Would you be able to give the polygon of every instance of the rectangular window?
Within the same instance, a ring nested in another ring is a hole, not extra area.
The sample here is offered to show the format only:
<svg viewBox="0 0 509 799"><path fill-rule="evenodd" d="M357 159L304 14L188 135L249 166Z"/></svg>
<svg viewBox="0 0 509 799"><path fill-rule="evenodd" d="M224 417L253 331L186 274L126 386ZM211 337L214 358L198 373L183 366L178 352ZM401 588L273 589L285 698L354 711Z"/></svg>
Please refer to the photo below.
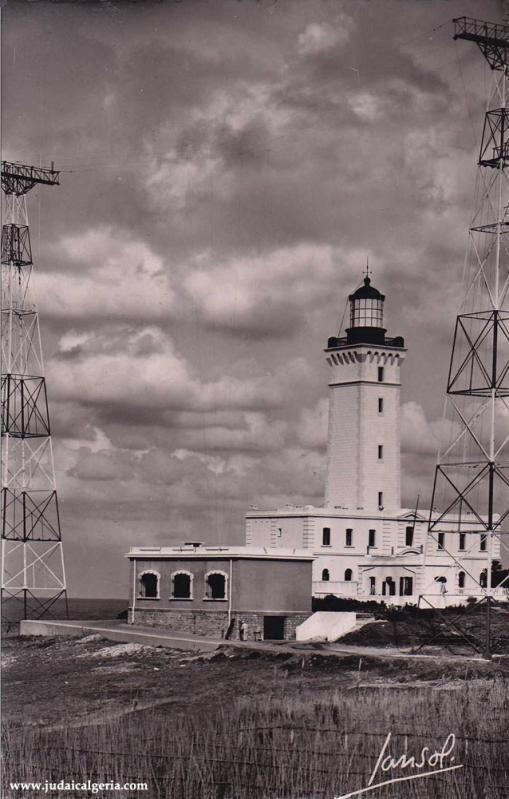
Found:
<svg viewBox="0 0 509 799"><path fill-rule="evenodd" d="M378 413L381 414L383 413L384 409L384 402L383 398L378 398Z"/></svg>
<svg viewBox="0 0 509 799"><path fill-rule="evenodd" d="M371 547L375 547L376 545L376 531L375 529L371 529L369 530L368 539L368 546Z"/></svg>
<svg viewBox="0 0 509 799"><path fill-rule="evenodd" d="M378 503L379 509L383 509L383 492L378 492Z"/></svg>
<svg viewBox="0 0 509 799"><path fill-rule="evenodd" d="M400 577L400 596L411 596L413 592L413 581L412 577L403 576L405 577Z"/></svg>
<svg viewBox="0 0 509 799"><path fill-rule="evenodd" d="M466 534L464 533L460 533L459 536L459 550L465 550L466 538Z"/></svg>
<svg viewBox="0 0 509 799"><path fill-rule="evenodd" d="M378 445L378 460L383 460L383 445Z"/></svg>
<svg viewBox="0 0 509 799"><path fill-rule="evenodd" d="M378 382L383 382L384 380L384 367L378 367Z"/></svg>
<svg viewBox="0 0 509 799"><path fill-rule="evenodd" d="M371 298L358 298L351 303L350 314L350 327L383 327L383 300Z"/></svg>
<svg viewBox="0 0 509 799"><path fill-rule="evenodd" d="M322 535L322 545L325 546L330 546L331 538L330 531L331 533L330 528L323 528Z"/></svg>
<svg viewBox="0 0 509 799"><path fill-rule="evenodd" d="M440 550L444 550L445 542L445 533L441 532L438 533L437 542L437 549Z"/></svg>
<svg viewBox="0 0 509 799"><path fill-rule="evenodd" d="M405 544L408 548L409 547L413 546L414 532L414 527L412 526L408 526L406 527L405 536Z"/></svg>
<svg viewBox="0 0 509 799"><path fill-rule="evenodd" d="M376 579L375 577L371 577L369 578L370 582L370 595L375 595L376 593Z"/></svg>
<svg viewBox="0 0 509 799"><path fill-rule="evenodd" d="M481 534L480 539L480 551L486 551L487 549L487 535L485 534Z"/></svg>
<svg viewBox="0 0 509 799"><path fill-rule="evenodd" d="M353 545L353 529L351 528L347 528L346 531L345 542L345 546L350 547Z"/></svg>

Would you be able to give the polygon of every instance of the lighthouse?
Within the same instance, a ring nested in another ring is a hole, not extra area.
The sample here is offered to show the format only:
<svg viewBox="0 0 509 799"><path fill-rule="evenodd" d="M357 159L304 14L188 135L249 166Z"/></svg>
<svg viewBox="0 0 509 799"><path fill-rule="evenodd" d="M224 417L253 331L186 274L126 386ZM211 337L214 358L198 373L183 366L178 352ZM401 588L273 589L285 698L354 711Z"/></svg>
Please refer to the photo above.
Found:
<svg viewBox="0 0 509 799"><path fill-rule="evenodd" d="M246 515L246 544L276 552L282 548L310 550L313 554L313 594L316 598L331 596L356 598L361 601L380 601L394 605L417 604L421 595L438 596L441 603L462 604L470 596L486 564L482 537L472 539L466 552L466 538L442 533L431 550L424 551L431 511L416 506L409 508L401 507L400 404L401 370L406 354L404 338L388 336L385 318L385 297L373 284L367 272L361 286L348 297L349 313L348 326L336 336L329 338L325 350L329 403L328 441L324 504L320 505L287 505L277 508L251 508ZM458 525L458 515L445 514L449 525ZM468 569L458 567L459 558L468 563Z"/></svg>
<svg viewBox="0 0 509 799"><path fill-rule="evenodd" d="M350 318L344 337L330 337L325 351L329 372L329 415L325 506L353 511L393 512L401 508L400 463L400 371L406 353L403 337L388 338L384 322L384 309L385 297L371 283L370 277L366 275L362 286L349 296Z"/></svg>

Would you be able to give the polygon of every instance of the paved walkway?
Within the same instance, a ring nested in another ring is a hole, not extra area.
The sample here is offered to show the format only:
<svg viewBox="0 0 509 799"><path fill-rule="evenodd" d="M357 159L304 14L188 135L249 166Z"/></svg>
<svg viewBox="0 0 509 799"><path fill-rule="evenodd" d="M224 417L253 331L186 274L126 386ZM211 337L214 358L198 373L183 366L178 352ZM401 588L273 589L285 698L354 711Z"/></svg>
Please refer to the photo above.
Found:
<svg viewBox="0 0 509 799"><path fill-rule="evenodd" d="M20 622L20 635L28 635L59 636L57 635L79 636L98 634L111 641L140 643L146 645L197 651L212 651L222 646L275 653L282 652L297 655L317 654L324 656L352 656L388 659L401 659L456 663L463 661L487 662L477 655L441 655L412 654L409 648L391 648L385 649L374 647L343 645L339 643L318 644L298 642L254 642L226 641L222 639L212 639L189 634L183 635L169 631L158 630L137 625L128 625L124 622L115 620L95 621L69 621L29 620Z"/></svg>

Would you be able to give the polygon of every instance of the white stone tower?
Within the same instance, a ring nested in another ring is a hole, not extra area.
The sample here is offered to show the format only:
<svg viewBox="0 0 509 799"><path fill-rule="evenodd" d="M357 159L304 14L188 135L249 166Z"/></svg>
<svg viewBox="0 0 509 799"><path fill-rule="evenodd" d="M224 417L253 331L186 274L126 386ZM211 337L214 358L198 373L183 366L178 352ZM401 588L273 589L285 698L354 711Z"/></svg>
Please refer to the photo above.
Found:
<svg viewBox="0 0 509 799"><path fill-rule="evenodd" d="M328 455L325 506L374 513L384 512L389 513L399 512L401 505L400 472L400 367L406 354L403 337L387 338L383 317L385 297L371 285L370 277L366 276L362 287L349 297L350 307L350 325L344 338L329 337L326 354L330 372L329 382L330 392L328 439Z"/></svg>

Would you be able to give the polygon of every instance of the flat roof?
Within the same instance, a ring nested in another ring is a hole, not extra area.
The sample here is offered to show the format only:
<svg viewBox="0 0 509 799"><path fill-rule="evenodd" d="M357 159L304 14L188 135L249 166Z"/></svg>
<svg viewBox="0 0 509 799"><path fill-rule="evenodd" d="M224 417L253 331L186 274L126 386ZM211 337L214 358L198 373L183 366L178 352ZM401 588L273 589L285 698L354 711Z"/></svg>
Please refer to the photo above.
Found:
<svg viewBox="0 0 509 799"><path fill-rule="evenodd" d="M276 560L313 560L316 556L309 550L290 548L277 548L267 547L204 545L196 546L183 544L179 546L168 547L146 546L131 547L125 557L133 559L137 558L156 559L179 559L183 558L206 559L253 559Z"/></svg>
<svg viewBox="0 0 509 799"><path fill-rule="evenodd" d="M395 514L382 511L369 511L362 509L353 509L330 507L317 507L290 506L281 508L250 508L245 515L245 519L292 518L343 519L352 520L356 519L360 520L403 521L409 517L413 523L415 511L407 510L402 510ZM428 523L428 517L418 511L416 522L420 524Z"/></svg>
<svg viewBox="0 0 509 799"><path fill-rule="evenodd" d="M353 519L366 520L395 521L402 522L408 519L413 522L415 515L415 510L410 508L401 508L395 514L383 511L369 511L362 508L350 509L337 506L293 506L289 505L278 508L265 508L251 507L245 514L245 519L284 518L301 518L305 517ZM460 519L464 522L471 522L477 518L470 512L465 512L460 515L451 513L443 516L443 524L459 523ZM416 524L427 524L430 516L430 510L426 509L418 509L415 520ZM431 515L432 520L436 520L441 514L434 511ZM481 519L487 519L485 515L481 514ZM494 514L495 521L500 517Z"/></svg>

